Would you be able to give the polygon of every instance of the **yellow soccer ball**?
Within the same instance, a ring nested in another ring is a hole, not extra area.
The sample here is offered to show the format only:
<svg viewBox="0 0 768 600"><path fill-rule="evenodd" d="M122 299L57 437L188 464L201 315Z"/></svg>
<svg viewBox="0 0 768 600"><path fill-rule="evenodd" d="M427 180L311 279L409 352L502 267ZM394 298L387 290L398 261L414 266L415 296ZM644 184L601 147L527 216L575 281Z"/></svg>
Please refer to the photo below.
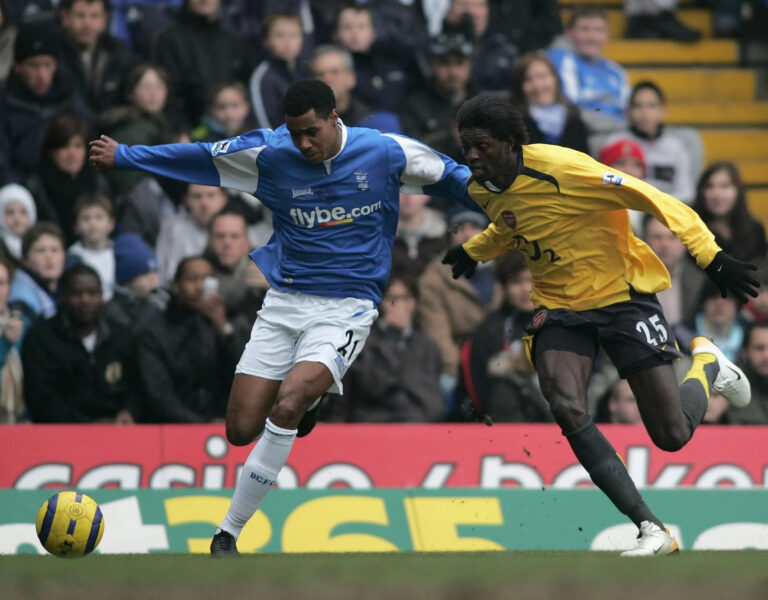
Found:
<svg viewBox="0 0 768 600"><path fill-rule="evenodd" d="M97 502L85 494L74 491L61 491L45 501L38 512L36 522L37 535L42 545L47 551L55 556L69 558L77 558L87 555L97 547L102 537L104 529L104 519Z"/></svg>

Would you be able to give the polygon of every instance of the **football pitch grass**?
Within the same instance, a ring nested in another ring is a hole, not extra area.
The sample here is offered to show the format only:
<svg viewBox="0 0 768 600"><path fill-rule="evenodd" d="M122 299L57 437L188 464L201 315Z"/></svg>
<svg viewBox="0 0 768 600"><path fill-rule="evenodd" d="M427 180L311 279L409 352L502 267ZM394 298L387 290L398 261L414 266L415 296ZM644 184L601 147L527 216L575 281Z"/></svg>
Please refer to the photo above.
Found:
<svg viewBox="0 0 768 600"><path fill-rule="evenodd" d="M326 598L344 600L456 599L488 600L520 598L579 600L585 598L632 600L702 599L753 600L768 598L768 551L703 552L695 551L668 557L645 559L622 558L613 553L583 552L511 552L434 554L418 553L370 554L278 554L246 555L233 559L214 560L208 556L170 554L93 556L69 561L48 556L0 556L0 597L4 600L69 599L87 600L126 599L136 600L171 599L195 600L206 598L236 599L250 598L282 600Z"/></svg>

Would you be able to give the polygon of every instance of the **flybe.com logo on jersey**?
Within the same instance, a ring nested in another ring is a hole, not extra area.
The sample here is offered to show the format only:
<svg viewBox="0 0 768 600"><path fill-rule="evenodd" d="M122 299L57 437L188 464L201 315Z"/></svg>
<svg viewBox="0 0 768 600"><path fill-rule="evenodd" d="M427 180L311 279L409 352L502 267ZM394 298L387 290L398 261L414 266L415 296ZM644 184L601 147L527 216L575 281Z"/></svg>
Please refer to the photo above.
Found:
<svg viewBox="0 0 768 600"><path fill-rule="evenodd" d="M365 216L377 211L381 208L381 201L371 204L352 208L349 212L346 208L339 206L328 208L315 207L307 211L300 208L293 208L288 212L295 224L308 228L333 226L353 222L357 217Z"/></svg>

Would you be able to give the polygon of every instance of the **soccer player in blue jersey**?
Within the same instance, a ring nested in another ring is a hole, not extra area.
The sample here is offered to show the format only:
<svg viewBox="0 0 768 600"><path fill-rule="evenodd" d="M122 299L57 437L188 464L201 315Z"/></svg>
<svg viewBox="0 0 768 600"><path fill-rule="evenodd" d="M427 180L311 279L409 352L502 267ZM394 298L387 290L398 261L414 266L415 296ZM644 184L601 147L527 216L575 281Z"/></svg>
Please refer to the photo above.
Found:
<svg viewBox="0 0 768 600"><path fill-rule="evenodd" d="M287 91L284 100L286 123L275 130L257 130L220 142L126 147L105 136L91 142L90 159L98 168L138 169L199 184L220 186L255 194L272 212L275 233L267 245L250 254L271 285L236 370L227 410L226 427L228 440L235 445L248 445L261 435L246 461L228 512L214 536L210 551L215 557L237 554L236 539L277 479L277 475L287 460L303 416L327 390L342 392L342 377L363 348L388 279L397 221L400 191L452 197L471 210L479 210L467 193L468 168L410 138L363 128L348 128L338 119L332 90L320 80L300 80Z"/></svg>

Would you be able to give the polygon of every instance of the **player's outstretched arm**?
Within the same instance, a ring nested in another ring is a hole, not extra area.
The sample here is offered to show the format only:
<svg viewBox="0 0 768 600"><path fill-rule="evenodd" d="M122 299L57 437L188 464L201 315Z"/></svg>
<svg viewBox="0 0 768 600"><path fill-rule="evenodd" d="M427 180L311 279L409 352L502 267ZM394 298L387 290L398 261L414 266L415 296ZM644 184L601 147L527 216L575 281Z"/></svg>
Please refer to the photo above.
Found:
<svg viewBox="0 0 768 600"><path fill-rule="evenodd" d="M115 154L118 146L118 142L106 135L101 135L98 139L94 140L89 143L90 150L89 155L89 159L93 167L100 170L112 169L115 165Z"/></svg>
<svg viewBox="0 0 768 600"><path fill-rule="evenodd" d="M704 270L719 288L722 297L726 298L729 292L744 304L748 301L747 295L754 297L758 296L757 289L761 284L747 273L758 269L756 265L738 260L720 250L711 262Z"/></svg>
<svg viewBox="0 0 768 600"><path fill-rule="evenodd" d="M224 154L217 148L222 148L223 141L216 144L196 143L185 143L150 146L142 145L129 146L122 144L107 136L103 135L98 139L90 142L90 160L94 167L101 169L114 168L118 169L139 170L192 183L214 186L224 185L220 180L220 175L214 163L216 154ZM250 179L245 191L253 192ZM241 189L236 181L231 187ZM229 156L221 156L221 160L226 161ZM239 164L235 158L235 167Z"/></svg>

